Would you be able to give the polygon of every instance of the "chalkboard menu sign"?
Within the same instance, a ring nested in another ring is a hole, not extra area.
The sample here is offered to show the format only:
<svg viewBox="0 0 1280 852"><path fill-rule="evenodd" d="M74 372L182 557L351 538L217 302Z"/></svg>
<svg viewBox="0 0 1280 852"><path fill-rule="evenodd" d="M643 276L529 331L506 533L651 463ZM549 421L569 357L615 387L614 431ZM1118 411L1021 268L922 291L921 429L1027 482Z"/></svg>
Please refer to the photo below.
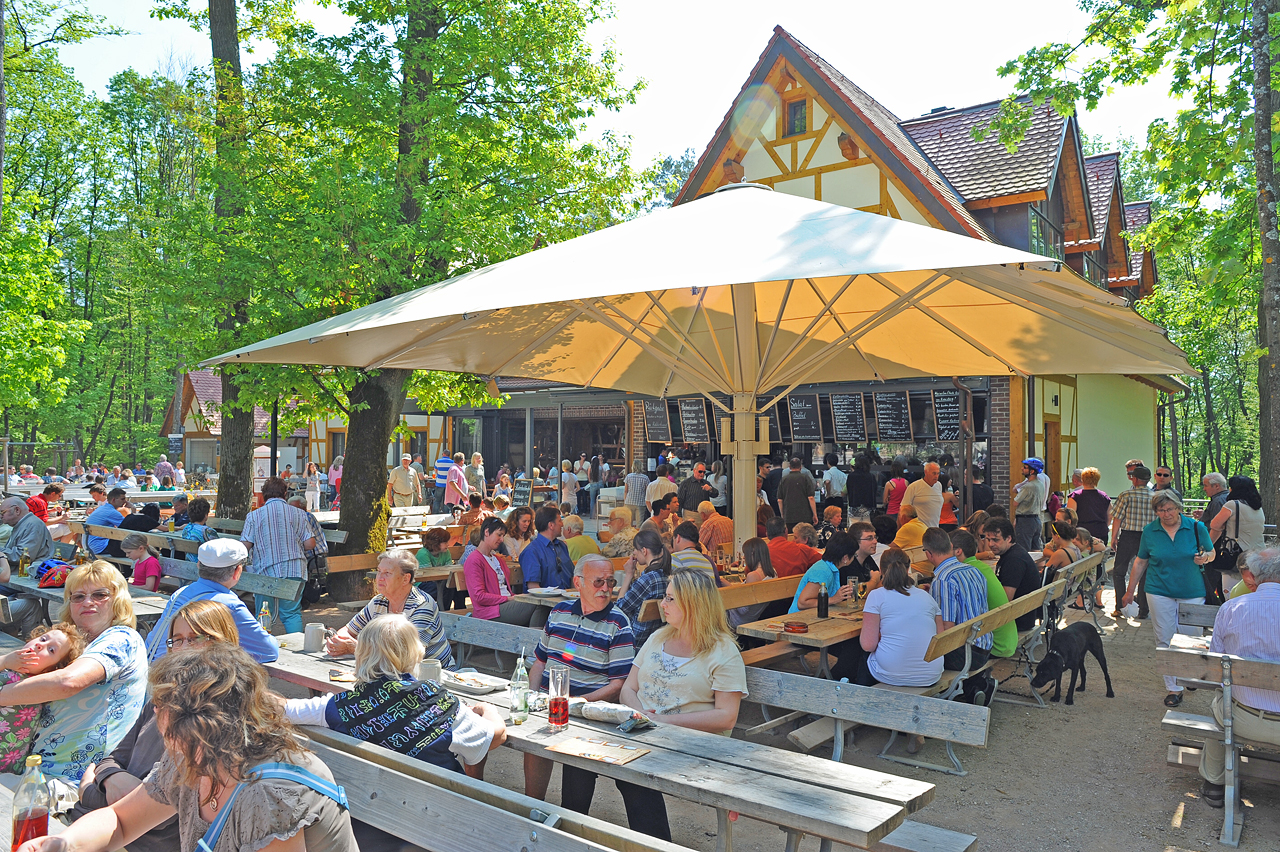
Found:
<svg viewBox="0 0 1280 852"><path fill-rule="evenodd" d="M791 395L787 396L793 442L822 442L822 434L817 394L808 395Z"/></svg>
<svg viewBox="0 0 1280 852"><path fill-rule="evenodd" d="M532 493L534 482L532 479L517 479L514 484L511 496L511 507L517 507L530 506Z"/></svg>
<svg viewBox="0 0 1280 852"><path fill-rule="evenodd" d="M900 392L877 392L873 394L877 422L878 440L890 442L905 442L914 440L908 394L905 390Z"/></svg>
<svg viewBox="0 0 1280 852"><path fill-rule="evenodd" d="M688 443L709 443L711 439L705 401L701 398L679 398L678 404L683 440Z"/></svg>
<svg viewBox="0 0 1280 852"><path fill-rule="evenodd" d="M830 398L833 413L835 440L839 443L855 443L867 441L866 423L863 406L863 396L860 392L853 394L831 394Z"/></svg>
<svg viewBox="0 0 1280 852"><path fill-rule="evenodd" d="M769 432L768 441L771 443L780 443L782 440L776 404L765 410L760 408L760 415L768 416L769 422ZM769 399L764 397L758 397L756 401L757 407L762 406Z"/></svg>
<svg viewBox="0 0 1280 852"><path fill-rule="evenodd" d="M644 418L647 440L652 443L672 443L672 437L671 426L666 399L643 400Z"/></svg>
<svg viewBox="0 0 1280 852"><path fill-rule="evenodd" d="M936 389L932 391L934 416L937 441L959 441L961 436L961 413L962 395L960 391L955 389Z"/></svg>

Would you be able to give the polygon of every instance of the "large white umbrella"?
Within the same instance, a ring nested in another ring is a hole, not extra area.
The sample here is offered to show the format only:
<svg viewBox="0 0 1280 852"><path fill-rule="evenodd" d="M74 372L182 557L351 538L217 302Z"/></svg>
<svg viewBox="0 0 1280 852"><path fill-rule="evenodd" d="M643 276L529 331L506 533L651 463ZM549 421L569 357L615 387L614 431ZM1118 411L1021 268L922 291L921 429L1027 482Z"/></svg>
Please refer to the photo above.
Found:
<svg viewBox="0 0 1280 852"><path fill-rule="evenodd" d="M757 413L800 383L938 376L1063 373L1195 374L1177 347L1119 298L1087 282L1049 257L745 184L698 200L554 245L241 348L203 363L287 363L442 370L537 378L659 396L719 393L731 397L730 407L709 396L733 421L735 491L734 507L739 540L754 534L754 490Z"/></svg>

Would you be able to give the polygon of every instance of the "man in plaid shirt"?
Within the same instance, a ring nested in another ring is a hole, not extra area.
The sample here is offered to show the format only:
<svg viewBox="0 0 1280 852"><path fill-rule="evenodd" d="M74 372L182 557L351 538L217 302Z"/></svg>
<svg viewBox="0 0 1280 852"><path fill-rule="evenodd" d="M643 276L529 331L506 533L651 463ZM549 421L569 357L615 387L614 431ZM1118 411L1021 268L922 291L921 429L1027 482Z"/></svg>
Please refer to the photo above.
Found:
<svg viewBox="0 0 1280 852"><path fill-rule="evenodd" d="M1151 504L1151 492L1148 487L1152 472L1144 466L1138 465L1129 471L1128 476L1131 483L1131 488L1119 494L1113 501L1110 508L1110 516L1112 521L1111 538L1115 554L1112 572L1116 598L1114 618L1120 618L1120 601L1127 586L1127 577L1130 565L1138 552L1143 528L1157 519ZM1141 582L1136 598L1139 605L1139 618L1144 619L1149 616L1144 582Z"/></svg>
<svg viewBox="0 0 1280 852"><path fill-rule="evenodd" d="M249 550L251 557L250 573L279 578L305 578L307 561L306 552L317 548L317 543L308 519L308 513L285 502L288 487L281 477L269 477L262 486L264 504L246 517L241 540ZM255 594L255 614L259 614L266 603L273 617L282 622L287 633L302 632L301 600L284 600Z"/></svg>

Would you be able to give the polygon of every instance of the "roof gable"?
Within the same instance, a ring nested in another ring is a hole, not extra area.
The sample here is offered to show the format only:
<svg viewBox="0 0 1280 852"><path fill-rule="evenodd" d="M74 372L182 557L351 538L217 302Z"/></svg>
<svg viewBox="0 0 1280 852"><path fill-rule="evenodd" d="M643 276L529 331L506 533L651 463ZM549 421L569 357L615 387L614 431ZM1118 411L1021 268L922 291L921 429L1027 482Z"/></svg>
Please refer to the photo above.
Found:
<svg viewBox="0 0 1280 852"><path fill-rule="evenodd" d="M1120 177L1120 153L1114 151L1085 157L1085 172L1094 227L1093 237L1086 241L1081 241L1076 244L1081 250L1094 250L1100 247L1104 250L1108 275L1117 274L1128 265L1128 247L1123 235L1125 229L1123 192Z"/></svg>
<svg viewBox="0 0 1280 852"><path fill-rule="evenodd" d="M891 172L895 183L924 207L930 222L939 228L983 239L991 239L943 177L899 126L898 118L779 26L772 37L676 199L676 203L688 201L722 182L721 168L742 168L735 160L744 151L743 137L753 135L754 130L744 133L740 125L749 114L758 89L771 85L769 78L783 61L795 70L866 149L865 157ZM742 179L742 172L727 179L734 181Z"/></svg>
<svg viewBox="0 0 1280 852"><path fill-rule="evenodd" d="M212 370L187 372L184 384L183 401L184 420L187 412L194 414L204 423L211 435L220 436L222 417L220 407L222 400L222 384L220 375ZM259 405L254 407L254 436L263 436L269 433L271 426L271 415ZM161 434L172 432L172 400L169 400ZM305 438L309 436L309 429L300 427L287 435L280 436Z"/></svg>
<svg viewBox="0 0 1280 852"><path fill-rule="evenodd" d="M1108 283L1111 288L1137 286L1139 299L1152 294L1157 278L1156 260L1153 252L1148 249L1133 248L1129 252L1129 264L1128 275L1109 279ZM1124 204L1124 224L1125 230L1132 233L1150 224L1152 219L1150 200Z"/></svg>

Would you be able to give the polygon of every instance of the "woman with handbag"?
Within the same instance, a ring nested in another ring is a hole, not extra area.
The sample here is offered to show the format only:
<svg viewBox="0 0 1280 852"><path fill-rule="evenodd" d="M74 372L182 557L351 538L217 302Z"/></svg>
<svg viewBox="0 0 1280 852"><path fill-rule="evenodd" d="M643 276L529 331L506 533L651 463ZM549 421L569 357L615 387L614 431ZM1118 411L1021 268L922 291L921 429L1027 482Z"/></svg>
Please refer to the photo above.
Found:
<svg viewBox="0 0 1280 852"><path fill-rule="evenodd" d="M1239 475L1229 478L1230 491L1226 502L1216 516L1209 520L1209 530L1218 556L1212 564L1205 566L1206 603L1219 604L1225 600L1222 585L1222 572L1235 570L1240 553L1262 549L1265 519L1262 509L1262 500L1254 481L1246 476Z"/></svg>

